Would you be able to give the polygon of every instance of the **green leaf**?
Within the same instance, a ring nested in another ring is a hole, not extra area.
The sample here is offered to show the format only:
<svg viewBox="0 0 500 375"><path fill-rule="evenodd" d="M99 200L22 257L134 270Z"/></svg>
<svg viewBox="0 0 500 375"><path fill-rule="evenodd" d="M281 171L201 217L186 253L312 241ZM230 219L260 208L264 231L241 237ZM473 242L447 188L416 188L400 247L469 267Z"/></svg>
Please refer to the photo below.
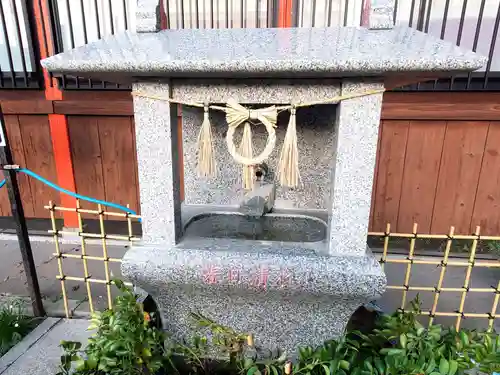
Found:
<svg viewBox="0 0 500 375"><path fill-rule="evenodd" d="M258 368L257 366L254 366L249 369L248 368L247 375L261 375L261 373Z"/></svg>
<svg viewBox="0 0 500 375"><path fill-rule="evenodd" d="M460 334L460 338L462 342L465 346L468 346L469 344L469 338L467 334L463 331L461 331Z"/></svg>
<svg viewBox="0 0 500 375"><path fill-rule="evenodd" d="M328 366L324 364L322 365L325 375L330 375L330 370Z"/></svg>
<svg viewBox="0 0 500 375"><path fill-rule="evenodd" d="M439 372L443 375L448 375L448 373L450 369L449 363L445 358L441 358L439 366Z"/></svg>
<svg viewBox="0 0 500 375"><path fill-rule="evenodd" d="M274 365L271 365L270 367L272 371L273 375L279 375L278 371Z"/></svg>
<svg viewBox="0 0 500 375"><path fill-rule="evenodd" d="M350 365L348 361L344 360L340 360L339 363L340 368L345 370L349 370L350 369Z"/></svg>
<svg viewBox="0 0 500 375"><path fill-rule="evenodd" d="M407 344L407 338L405 334L401 334L400 337L400 344L402 348L406 348Z"/></svg>
<svg viewBox="0 0 500 375"><path fill-rule="evenodd" d="M438 372L433 372L429 375L442 375Z"/></svg>
<svg viewBox="0 0 500 375"><path fill-rule="evenodd" d="M385 355L391 356L394 355L403 354L406 352L402 349L388 348L384 348L380 350L380 354Z"/></svg>
<svg viewBox="0 0 500 375"><path fill-rule="evenodd" d="M458 369L458 362L454 360L450 360L449 363L449 370L448 375L455 375Z"/></svg>
<svg viewBox="0 0 500 375"><path fill-rule="evenodd" d="M383 375L385 372L385 367L383 362L380 358L376 357L374 359L374 363L378 373L380 374L378 375Z"/></svg>

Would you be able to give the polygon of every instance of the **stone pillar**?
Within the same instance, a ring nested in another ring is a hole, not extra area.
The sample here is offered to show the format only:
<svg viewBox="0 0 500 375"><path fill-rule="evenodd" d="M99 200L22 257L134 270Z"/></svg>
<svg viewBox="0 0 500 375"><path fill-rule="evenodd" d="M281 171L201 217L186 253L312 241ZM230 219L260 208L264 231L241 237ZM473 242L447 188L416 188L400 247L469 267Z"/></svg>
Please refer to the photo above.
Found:
<svg viewBox="0 0 500 375"><path fill-rule="evenodd" d="M161 30L160 23L160 6L159 4L160 0L137 0L136 15L136 32L141 33L156 32Z"/></svg>
<svg viewBox="0 0 500 375"><path fill-rule="evenodd" d="M163 245L168 248L174 246L180 237L181 231L181 217L180 178L178 158L179 152L178 145L177 106L167 101L158 100L134 96L134 106L136 141L140 194L140 199L142 222L142 235L143 243ZM162 97L171 97L171 90L168 83L157 84L153 83L138 83L133 86L133 92L139 92Z"/></svg>
<svg viewBox="0 0 500 375"><path fill-rule="evenodd" d="M364 255L366 251L366 242L368 229L372 190L382 99L383 93L341 101L337 110L336 136L334 145L336 153L332 167L332 171L329 230L329 254L334 255ZM383 89L383 83L371 83L348 81L342 81L342 95L357 92Z"/></svg>
<svg viewBox="0 0 500 375"><path fill-rule="evenodd" d="M362 26L368 27L370 29L392 29L394 26L394 18L395 0L365 0L364 7L362 15Z"/></svg>

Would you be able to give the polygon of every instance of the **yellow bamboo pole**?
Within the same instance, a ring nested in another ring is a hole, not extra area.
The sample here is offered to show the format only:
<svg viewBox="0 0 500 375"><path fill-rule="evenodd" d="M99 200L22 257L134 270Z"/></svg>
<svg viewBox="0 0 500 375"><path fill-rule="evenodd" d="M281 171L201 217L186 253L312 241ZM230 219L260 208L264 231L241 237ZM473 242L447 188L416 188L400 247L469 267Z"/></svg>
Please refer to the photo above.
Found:
<svg viewBox="0 0 500 375"><path fill-rule="evenodd" d="M488 331L491 332L493 331L494 319L496 318L496 314L500 299L500 292L499 294L500 288L500 281L499 279L495 292L495 296L493 302L492 309L490 313L490 315Z"/></svg>
<svg viewBox="0 0 500 375"><path fill-rule="evenodd" d="M86 257L87 256L86 247L85 236L80 236L81 240L82 256L81 255L83 266L86 286L90 312L94 314L94 309L92 295L90 282L88 280L90 276L88 269L88 261ZM78 198L76 202L77 213L79 228L79 232L82 233L83 231L83 223L82 216L80 210L80 201Z"/></svg>
<svg viewBox="0 0 500 375"><path fill-rule="evenodd" d="M448 259L453 239L455 227L451 226L446 243L445 251L444 256L442 262L442 266L439 278L434 295L434 299L430 314L429 321L429 327L433 325L434 319L434 315L435 315L441 291L444 278L446 271Z"/></svg>
<svg viewBox="0 0 500 375"><path fill-rule="evenodd" d="M409 262L408 262L405 275L404 285L405 289L403 291L402 301L401 306L401 310L405 311L404 310L406 305L407 299L407 295L408 291L407 288L409 285L410 278L411 274L412 263L414 254L415 247L415 243L417 234L418 225L414 222L413 229L413 236L410 241L410 247L408 259Z"/></svg>
<svg viewBox="0 0 500 375"><path fill-rule="evenodd" d="M61 253L59 244L59 240L57 232L57 228L55 218L55 211L53 208L56 206L50 200L49 204L51 208L49 209L50 213L50 217L53 231L53 236L55 244L56 252L56 256L58 267L59 274L58 277L60 281L62 294L63 298L63 303L65 311L66 318L70 318L70 313L68 305L68 302L65 285L65 279L64 275L63 268Z"/></svg>
<svg viewBox="0 0 500 375"><path fill-rule="evenodd" d="M106 236L104 222L104 211L102 211L101 205L98 205L99 215L100 228L102 241L102 245L104 261L105 274L106 278L106 284L108 304L108 309L112 309L111 281L110 277L108 253L107 250Z"/></svg>
<svg viewBox="0 0 500 375"><path fill-rule="evenodd" d="M474 233L475 237L473 241L471 248L469 260L469 264L467 268L464 283L463 290L458 311L459 315L457 317L456 326L456 330L459 331L462 318L463 310L467 293L468 291L472 269L474 266L475 257L477 246L478 241L480 234L480 228L478 225Z"/></svg>
<svg viewBox="0 0 500 375"><path fill-rule="evenodd" d="M386 227L386 231L384 235L384 243L383 252L381 260L381 266L383 270L384 270L387 257L389 241L390 230L391 228L390 223L387 223Z"/></svg>

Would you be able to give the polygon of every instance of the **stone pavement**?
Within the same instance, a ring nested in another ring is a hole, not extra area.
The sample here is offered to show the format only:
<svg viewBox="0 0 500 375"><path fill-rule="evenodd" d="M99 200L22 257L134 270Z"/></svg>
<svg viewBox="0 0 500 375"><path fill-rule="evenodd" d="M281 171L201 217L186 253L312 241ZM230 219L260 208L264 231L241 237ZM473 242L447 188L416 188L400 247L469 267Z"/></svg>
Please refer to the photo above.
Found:
<svg viewBox="0 0 500 375"><path fill-rule="evenodd" d="M2 357L0 357L0 375L18 375L22 374L39 375L53 375L58 372L58 367L62 350L59 346L61 340L85 342L91 333L87 328L89 324L87 320L81 319L71 319L47 318L18 344Z"/></svg>
<svg viewBox="0 0 500 375"><path fill-rule="evenodd" d="M55 248L52 237L32 237L32 246L44 303L49 316L64 316L60 281L55 278L58 273L57 259L53 255ZM0 235L0 303L11 296L28 296L19 248L14 236ZM77 316L88 316L89 310L85 283L70 281L66 281L66 289L71 308ZM440 267L419 265L413 268L410 282L411 286L434 286L439 277ZM500 268L473 268L470 288L487 288L498 283L500 276ZM486 313L491 311L494 293L470 293L467 297L464 310L468 312ZM448 267L443 287L463 287L465 267ZM458 307L461 293L447 292L441 294L437 311L455 311ZM387 291L384 296L378 303L384 311L391 312L399 307L401 300L401 291ZM389 285L402 285L406 266L402 264L386 264ZM66 275L83 277L83 265L81 259L66 259L63 263L63 269ZM104 284L92 284L91 287L94 303L100 309L106 308L106 289ZM121 258L127 249L129 243L108 241L108 252L111 257ZM78 239L61 239L61 251L80 254L81 250ZM105 279L103 261L88 261L89 270L93 278ZM91 240L87 246L88 255L102 256L102 248L99 240ZM462 326L469 327L485 328L486 319L465 319ZM420 294L424 309L429 310L432 304L433 294L425 292ZM110 268L114 276L121 277L120 264L110 262ZM453 324L455 318L438 317L435 322L447 325ZM408 300L414 299L416 292L408 292ZM495 328L500 331L500 318L495 321ZM28 307L30 302L25 298ZM500 307L496 314L500 314Z"/></svg>

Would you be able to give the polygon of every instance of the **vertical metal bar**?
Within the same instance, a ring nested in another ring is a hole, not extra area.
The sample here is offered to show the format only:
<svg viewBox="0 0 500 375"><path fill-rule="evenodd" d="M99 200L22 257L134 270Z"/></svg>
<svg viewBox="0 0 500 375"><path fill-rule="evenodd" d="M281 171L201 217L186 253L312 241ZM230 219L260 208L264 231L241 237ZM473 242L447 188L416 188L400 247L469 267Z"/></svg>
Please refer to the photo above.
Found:
<svg viewBox="0 0 500 375"><path fill-rule="evenodd" d="M109 12L110 20L111 34L113 35L115 30L114 27L114 21L112 5L112 0L108 0Z"/></svg>
<svg viewBox="0 0 500 375"><path fill-rule="evenodd" d="M343 25L346 26L347 26L348 19L349 7L348 9L349 4L349 0L345 0L344 7L344 16ZM331 3L331 0L330 1Z"/></svg>
<svg viewBox="0 0 500 375"><path fill-rule="evenodd" d="M466 274L464 282L462 294L458 311L457 311L459 315L457 316L456 327L457 332L459 330L462 318L463 310L466 296L468 292L470 282L470 278L474 264L475 260L475 256L480 234L480 228L478 225L474 233L476 237L473 241L470 252Z"/></svg>
<svg viewBox="0 0 500 375"><path fill-rule="evenodd" d="M304 4L306 0L301 0L301 16L300 27L303 27L304 25L304 10L305 4Z"/></svg>
<svg viewBox="0 0 500 375"><path fill-rule="evenodd" d="M101 234L101 239L103 251L104 264L106 280L106 285L108 301L108 309L112 309L111 285L110 273L109 268L109 258L107 250L106 235L104 224L104 212L101 205L98 205L99 217L100 228Z"/></svg>
<svg viewBox="0 0 500 375"><path fill-rule="evenodd" d="M476 22L476 27L474 39L472 49L476 53L480 33L482 24L482 22L484 11L486 0L482 0L480 6L477 23ZM472 76L472 72L469 72L466 87L467 91L470 87Z"/></svg>
<svg viewBox="0 0 500 375"><path fill-rule="evenodd" d="M5 17L2 1L0 1L0 15L2 24L2 28L5 39L7 54L9 64L9 68L11 75L12 87L16 87L15 73L14 69L13 64L12 54L9 40Z"/></svg>
<svg viewBox="0 0 500 375"><path fill-rule="evenodd" d="M444 39L446 31L446 27L448 14L449 10L450 0L446 0L445 5L442 23L441 30L440 38L443 39ZM486 0L482 0L484 1Z"/></svg>
<svg viewBox="0 0 500 375"><path fill-rule="evenodd" d="M434 320L434 316L437 308L443 282L447 267L447 264L452 243L454 234L455 227L450 227L450 228L443 258L441 265L441 269L440 274L434 295L434 299L432 307L430 313L429 326L432 326Z"/></svg>
<svg viewBox="0 0 500 375"><path fill-rule="evenodd" d="M314 27L315 27L315 23L316 7L316 0L312 0L312 9L311 26Z"/></svg>
<svg viewBox="0 0 500 375"><path fill-rule="evenodd" d="M17 180L16 171L12 169L4 170L4 172L11 208L12 216L15 222L18 241L23 263L29 293L33 310L33 314L38 317L45 315L42 299L38 282L37 273L29 238L24 212ZM1 147L0 156L0 161L2 165L11 165L14 163L9 144L5 123L2 112L0 110L0 124L2 132L4 136L5 146Z"/></svg>
<svg viewBox="0 0 500 375"><path fill-rule="evenodd" d="M83 29L84 43L87 44L88 42L88 40L86 20L83 0L80 0L81 12L81 16L83 24Z"/></svg>
<svg viewBox="0 0 500 375"><path fill-rule="evenodd" d="M292 3L292 27L298 27L299 23L299 4L300 0L293 0Z"/></svg>
<svg viewBox="0 0 500 375"><path fill-rule="evenodd" d="M417 24L417 30L422 31L424 26L424 21L426 6L426 0L420 0L418 15Z"/></svg>
<svg viewBox="0 0 500 375"><path fill-rule="evenodd" d="M213 0L211 0L210 3L210 21L211 27L213 30L214 26L214 4Z"/></svg>
<svg viewBox="0 0 500 375"><path fill-rule="evenodd" d="M63 271L62 254L60 248L58 234L57 226L55 220L55 204L51 201L49 201L49 209L52 228L53 237L55 245L57 262L59 275L57 277L60 281L61 286L61 290L63 298L63 303L65 311L66 318L70 318L70 314L65 284L65 276Z"/></svg>
<svg viewBox="0 0 500 375"><path fill-rule="evenodd" d="M488 57L488 60L485 72L484 80L483 85L483 90L487 87L489 75L491 68L492 61L494 53L496 41L497 39L500 21L500 2L498 8L495 22L493 31L490 45L490 49Z"/></svg>
<svg viewBox="0 0 500 375"><path fill-rule="evenodd" d="M256 0L256 27L259 28L260 28L260 12L259 8L260 4L260 0Z"/></svg>
<svg viewBox="0 0 500 375"><path fill-rule="evenodd" d="M469 1L465 0L464 0L462 9L460 21L458 31L456 43L459 47L462 39L463 27L466 13L467 3Z"/></svg>
<svg viewBox="0 0 500 375"><path fill-rule="evenodd" d="M395 0L394 6L393 19L393 23L396 24L397 18L397 14L399 5L399 1L397 0Z"/></svg>
<svg viewBox="0 0 500 375"><path fill-rule="evenodd" d="M225 3L225 16L226 24L226 28L229 28L229 0L226 0Z"/></svg>
<svg viewBox="0 0 500 375"><path fill-rule="evenodd" d="M331 26L331 22L332 4L332 0L328 0L326 11L327 15L326 24L327 26Z"/></svg>
<svg viewBox="0 0 500 375"><path fill-rule="evenodd" d="M363 16L362 16L364 11L365 5L365 0L362 0L361 5L361 11L359 25L362 26L363 20Z"/></svg>
<svg viewBox="0 0 500 375"><path fill-rule="evenodd" d="M429 28L430 18L432 7L432 0L429 0L429 2L427 8L427 12L426 16L425 27L424 29L427 34Z"/></svg>
<svg viewBox="0 0 500 375"><path fill-rule="evenodd" d="M163 0L165 1L165 5L166 21L166 28L169 29L170 27L170 11L169 0Z"/></svg>
<svg viewBox="0 0 500 375"><path fill-rule="evenodd" d="M82 261L83 265L85 282L86 285L90 311L92 314L94 311L93 301L91 289L91 285L89 279L91 277L88 268L88 261L86 257L87 256L86 247L86 243L84 235L80 235L81 241ZM80 200L76 200L76 209L78 220L79 230L80 234L83 233L83 223L82 216L80 210Z"/></svg>
<svg viewBox="0 0 500 375"><path fill-rule="evenodd" d="M14 14L14 18L16 29L16 34L19 45L20 53L21 57L22 71L25 87L29 87L27 72L26 62L25 57L24 47L21 34L20 26L17 9L17 4L16 6L15 0L10 0L10 3L12 7Z"/></svg>
<svg viewBox="0 0 500 375"><path fill-rule="evenodd" d="M83 29L84 43L87 44L88 42L88 36L87 31L86 18L85 13L84 4L83 0L80 0L81 12L81 16L83 25ZM90 88L92 88L92 80L90 79L88 79L88 83Z"/></svg>
<svg viewBox="0 0 500 375"><path fill-rule="evenodd" d="M96 19L97 35L98 39L101 39L100 19L99 15L99 11L98 4L97 0L94 0L94 3L96 15Z"/></svg>
<svg viewBox="0 0 500 375"><path fill-rule="evenodd" d="M75 48L75 42L73 28L72 17L71 13L70 4L69 0L66 0L66 5L68 17L69 27L70 37L71 47L72 49Z"/></svg>
<svg viewBox="0 0 500 375"><path fill-rule="evenodd" d="M240 17L240 27L244 27L244 0L240 0L240 8L241 12Z"/></svg>
<svg viewBox="0 0 500 375"><path fill-rule="evenodd" d="M181 0L180 3L181 23L181 28L184 29L185 27L185 23L184 6L184 0Z"/></svg>
<svg viewBox="0 0 500 375"><path fill-rule="evenodd" d="M220 28L220 4L219 0L217 0L216 5L216 18L217 28Z"/></svg>
<svg viewBox="0 0 500 375"><path fill-rule="evenodd" d="M416 0L412 0L410 9L409 26L410 27L412 27L413 23L413 19L415 7Z"/></svg>
<svg viewBox="0 0 500 375"><path fill-rule="evenodd" d="M199 28L199 0L195 0L195 16L196 24L196 28Z"/></svg>
<svg viewBox="0 0 500 375"><path fill-rule="evenodd" d="M124 20L124 26L125 30L128 30L128 18L127 5L127 1L125 0L123 0L123 4Z"/></svg>
<svg viewBox="0 0 500 375"><path fill-rule="evenodd" d="M405 274L404 284L403 287L404 287L401 306L401 310L404 310L406 303L409 284L411 274L412 262L414 254L416 238L417 238L417 234L418 224L414 223L412 232L414 236L411 238L410 242L410 246L408 260L411 262L408 262L407 267Z"/></svg>

